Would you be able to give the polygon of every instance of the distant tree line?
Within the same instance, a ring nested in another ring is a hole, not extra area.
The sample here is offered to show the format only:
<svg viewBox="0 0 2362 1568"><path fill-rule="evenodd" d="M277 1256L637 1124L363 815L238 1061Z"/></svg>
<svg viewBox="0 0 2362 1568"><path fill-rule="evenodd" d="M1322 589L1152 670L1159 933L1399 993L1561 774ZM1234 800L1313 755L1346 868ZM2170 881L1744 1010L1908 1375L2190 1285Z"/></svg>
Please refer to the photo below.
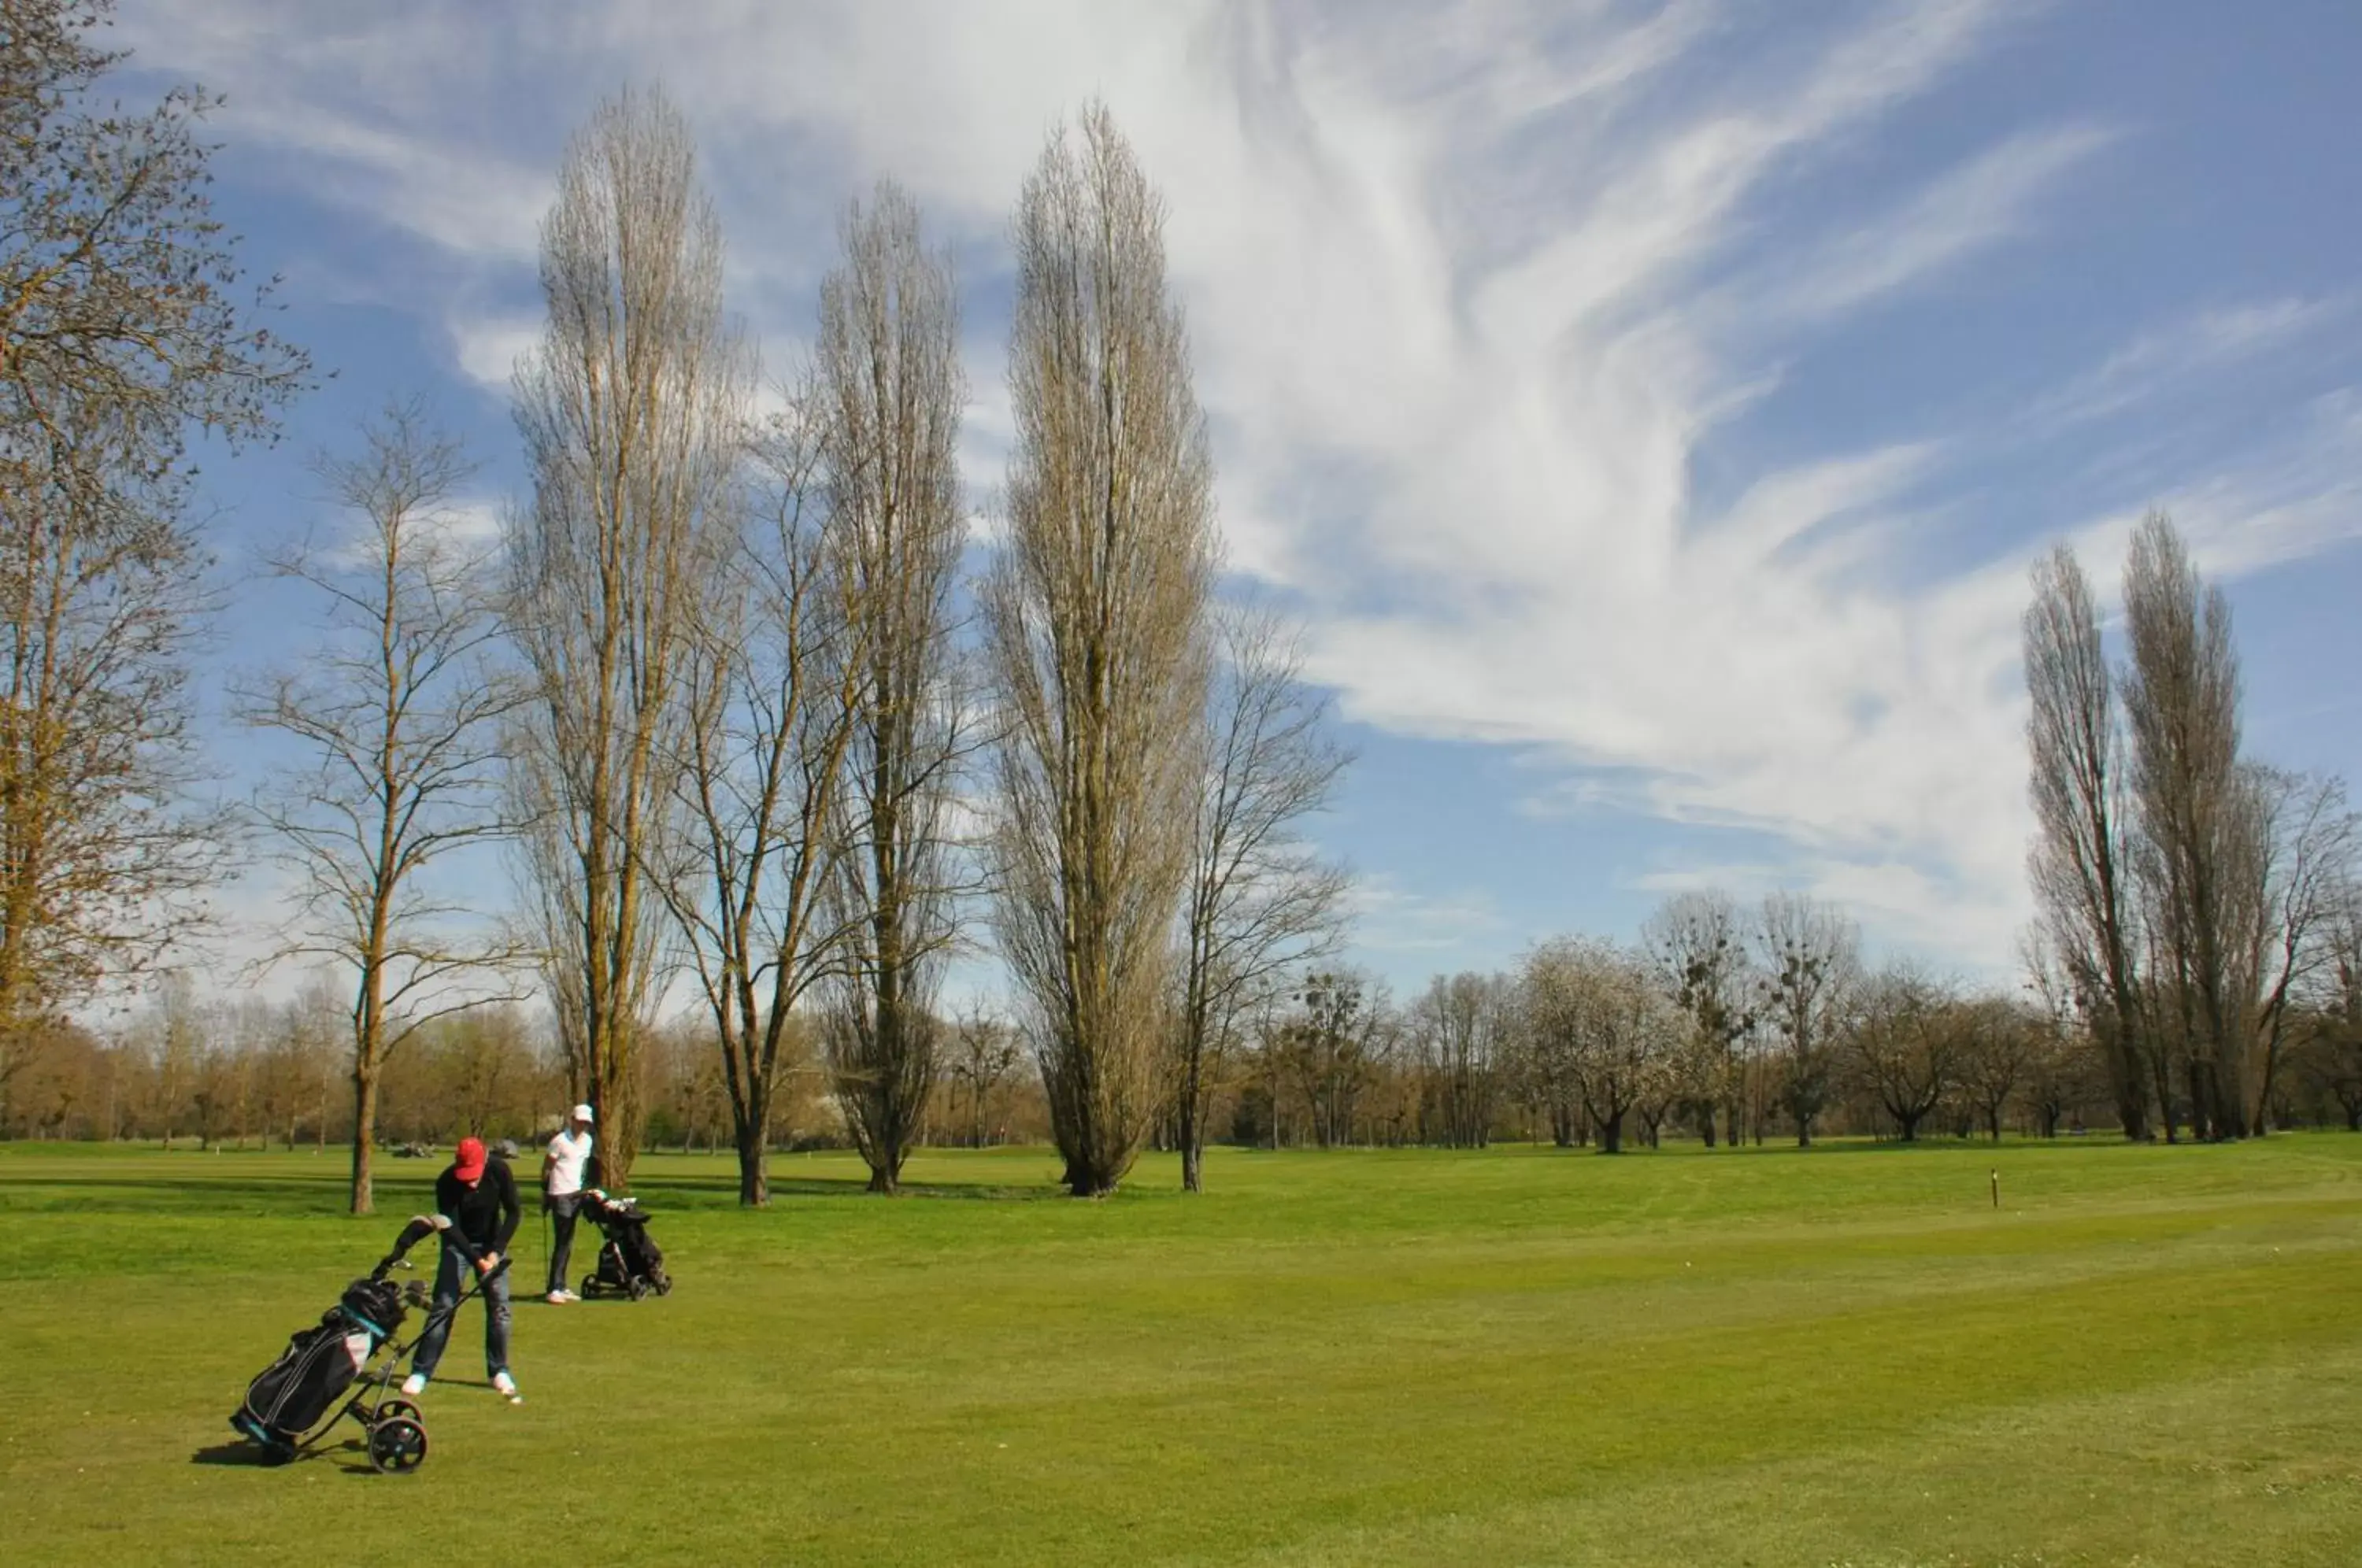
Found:
<svg viewBox="0 0 2362 1568"><path fill-rule="evenodd" d="M1513 970L1440 976L1406 1000L1368 974L1341 965L1295 973L1240 1018L1222 1048L1191 1066L1176 1034L1165 1044L1150 1143L1177 1152L1191 1095L1209 1142L1262 1149L1418 1145L1466 1148L1518 1141L1614 1153L1679 1138L1729 1148L1850 1135L1895 1140L2074 1136L2112 1127L2116 1108L2109 1066L2087 1021L2054 971L2012 989L1971 985L1904 958L1865 965L1850 925L1832 907L1779 894L1750 909L1711 890L1669 898L1631 948L1576 936L1539 943ZM352 1137L347 999L317 984L286 1003L206 1001L174 977L127 1023L104 1032L60 1024L30 1039L0 1102L0 1137L167 1140L173 1147L343 1147ZM380 1143L448 1143L467 1132L529 1141L549 1132L574 1084L544 1009L509 1004L434 1021L389 1062L381 1092ZM973 1005L928 1021L940 1034L913 1145L977 1147L1050 1141L1051 1114L1035 1055L1007 1012ZM2362 1129L2362 953L2350 911L2333 925L2329 957L2290 1010L2266 1124ZM637 1069L650 1148L732 1150L736 1134L710 1021L692 1010L652 1027ZM858 1133L824 1057L825 1013L811 1008L789 1022L770 1147L858 1147Z"/></svg>

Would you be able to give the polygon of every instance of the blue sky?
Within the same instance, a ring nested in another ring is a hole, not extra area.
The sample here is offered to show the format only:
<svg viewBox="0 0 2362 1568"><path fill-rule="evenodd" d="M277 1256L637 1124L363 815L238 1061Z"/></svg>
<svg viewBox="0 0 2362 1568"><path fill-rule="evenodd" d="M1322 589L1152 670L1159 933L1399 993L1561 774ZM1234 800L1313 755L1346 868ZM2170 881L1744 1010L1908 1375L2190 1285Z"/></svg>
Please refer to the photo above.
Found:
<svg viewBox="0 0 2362 1568"><path fill-rule="evenodd" d="M566 136L603 93L661 82L693 120L730 240L732 301L783 372L808 335L843 204L888 174L910 187L960 267L971 395L962 463L983 511L1005 466L1006 215L1047 130L1089 94L1104 96L1168 199L1171 272L1188 311L1232 566L1294 604L1361 759L1319 837L1363 872L1355 956L1407 990L1436 970L1496 966L1551 932L1627 934L1670 889L1796 888L1846 902L1876 944L2002 977L2027 911L2017 625L2031 557L2067 537L2112 595L2129 527L2149 505L2169 507L2235 608L2256 756L2351 777L2362 757L2352 608L2362 599L2362 10L2340 0L2188 3L1317 5L421 3L125 0L118 31L142 80L197 80L223 94L220 202L257 270L284 273L285 326L335 377L294 411L283 447L208 464L224 558L326 521L300 460L391 396L421 393L484 461L470 503L488 521L519 480L505 381L535 328L535 234ZM245 583L218 653L226 672L301 656L304 606ZM267 870L226 900L248 922L276 908ZM226 733L222 753L245 781L270 753Z"/></svg>

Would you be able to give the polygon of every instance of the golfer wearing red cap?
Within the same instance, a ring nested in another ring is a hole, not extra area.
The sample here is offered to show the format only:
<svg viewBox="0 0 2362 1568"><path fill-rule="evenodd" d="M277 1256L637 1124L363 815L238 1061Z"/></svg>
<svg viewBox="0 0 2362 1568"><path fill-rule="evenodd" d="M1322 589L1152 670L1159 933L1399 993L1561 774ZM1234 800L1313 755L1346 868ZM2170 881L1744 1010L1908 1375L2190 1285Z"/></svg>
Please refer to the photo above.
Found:
<svg viewBox="0 0 2362 1568"><path fill-rule="evenodd" d="M445 1350L462 1285L462 1270L472 1266L484 1279L486 1369L493 1387L514 1404L524 1402L507 1365L511 1310L507 1272L498 1268L519 1221L520 1210L513 1176L504 1162L489 1161L482 1141L469 1136L458 1142L453 1165L436 1178L436 1209L453 1222L441 1232L442 1247L429 1326L422 1336L403 1391L412 1397L423 1392Z"/></svg>

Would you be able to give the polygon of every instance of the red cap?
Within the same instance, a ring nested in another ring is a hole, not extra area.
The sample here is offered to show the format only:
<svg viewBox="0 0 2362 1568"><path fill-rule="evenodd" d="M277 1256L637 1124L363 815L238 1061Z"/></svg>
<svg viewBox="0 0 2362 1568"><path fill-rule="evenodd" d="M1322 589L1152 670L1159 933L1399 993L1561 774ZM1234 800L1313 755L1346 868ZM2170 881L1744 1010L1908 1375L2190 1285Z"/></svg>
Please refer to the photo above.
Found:
<svg viewBox="0 0 2362 1568"><path fill-rule="evenodd" d="M459 1141L456 1149L454 1173L461 1181L473 1181L480 1177L486 1166L487 1156L485 1144L479 1138L468 1137Z"/></svg>

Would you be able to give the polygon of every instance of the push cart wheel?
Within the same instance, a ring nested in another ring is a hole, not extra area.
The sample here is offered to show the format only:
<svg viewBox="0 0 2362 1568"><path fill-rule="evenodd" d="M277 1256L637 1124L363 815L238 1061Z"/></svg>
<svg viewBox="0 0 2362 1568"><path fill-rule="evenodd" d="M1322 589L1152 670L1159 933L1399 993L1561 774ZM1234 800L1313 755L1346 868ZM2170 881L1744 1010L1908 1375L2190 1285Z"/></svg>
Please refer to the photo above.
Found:
<svg viewBox="0 0 2362 1568"><path fill-rule="evenodd" d="M381 1401L375 1408L372 1424L381 1424L396 1419L406 1419L424 1427L423 1413L418 1406L407 1398L397 1397Z"/></svg>
<svg viewBox="0 0 2362 1568"><path fill-rule="evenodd" d="M657 1293L660 1296L668 1296L672 1286L672 1283L668 1275L658 1279L656 1286Z"/></svg>
<svg viewBox="0 0 2362 1568"><path fill-rule="evenodd" d="M599 1293L599 1284L597 1275L584 1275L579 1294L585 1299L594 1298Z"/></svg>
<svg viewBox="0 0 2362 1568"><path fill-rule="evenodd" d="M630 1298L635 1302L644 1298L649 1293L649 1286L645 1279L635 1277L631 1282L628 1288Z"/></svg>
<svg viewBox="0 0 2362 1568"><path fill-rule="evenodd" d="M427 1454L428 1441L425 1428L416 1420L404 1417L396 1417L374 1425L369 1431L368 1449L371 1463L381 1473L404 1474L415 1469Z"/></svg>

